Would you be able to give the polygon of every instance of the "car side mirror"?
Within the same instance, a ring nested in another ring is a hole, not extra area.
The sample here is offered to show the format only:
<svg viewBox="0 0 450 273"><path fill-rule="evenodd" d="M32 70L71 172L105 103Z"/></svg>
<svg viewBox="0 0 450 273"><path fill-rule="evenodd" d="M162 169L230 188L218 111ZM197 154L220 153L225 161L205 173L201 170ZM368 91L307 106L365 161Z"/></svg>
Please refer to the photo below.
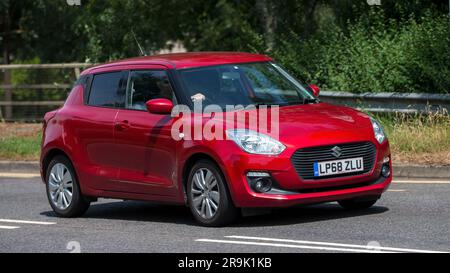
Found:
<svg viewBox="0 0 450 273"><path fill-rule="evenodd" d="M314 96L317 97L319 97L320 89L319 87L313 84L310 84L309 86L312 91Z"/></svg>
<svg viewBox="0 0 450 273"><path fill-rule="evenodd" d="M171 100L160 98L158 99L153 99L146 102L146 107L149 113L156 114L164 115L171 114L171 112L174 106Z"/></svg>

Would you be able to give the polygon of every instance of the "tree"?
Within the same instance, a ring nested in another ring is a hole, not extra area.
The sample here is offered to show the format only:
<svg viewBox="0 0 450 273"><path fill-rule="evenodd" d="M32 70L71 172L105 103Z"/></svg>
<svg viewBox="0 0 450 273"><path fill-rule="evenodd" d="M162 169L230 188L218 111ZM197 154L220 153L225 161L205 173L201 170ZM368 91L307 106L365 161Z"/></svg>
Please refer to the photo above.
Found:
<svg viewBox="0 0 450 273"><path fill-rule="evenodd" d="M0 3L0 12L1 16L0 21L1 45L2 49L2 62L5 64L9 64L11 61L11 57L17 44L17 36L20 32L18 25L20 18L20 13L23 7L23 2L14 2L9 0L5 0ZM11 75L9 70L5 70L3 80L3 84L7 85L11 83ZM5 101L12 101L12 90L7 88L6 88L4 92L4 97ZM12 118L12 110L11 106L5 106L5 118Z"/></svg>

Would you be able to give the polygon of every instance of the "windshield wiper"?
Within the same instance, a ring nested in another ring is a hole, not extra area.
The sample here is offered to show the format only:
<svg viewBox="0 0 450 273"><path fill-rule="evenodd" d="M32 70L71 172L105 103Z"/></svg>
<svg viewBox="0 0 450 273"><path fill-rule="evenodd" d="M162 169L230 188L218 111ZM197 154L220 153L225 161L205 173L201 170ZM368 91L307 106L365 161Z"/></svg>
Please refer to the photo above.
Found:
<svg viewBox="0 0 450 273"><path fill-rule="evenodd" d="M320 100L316 98L304 98L303 100L303 104L318 103L320 102Z"/></svg>
<svg viewBox="0 0 450 273"><path fill-rule="evenodd" d="M264 106L287 106L296 105L301 104L299 105L315 103L321 102L316 98L303 98L303 100L301 101L282 102L278 103L267 103L261 102L255 103L253 104L257 107Z"/></svg>
<svg viewBox="0 0 450 273"><path fill-rule="evenodd" d="M303 98L302 101L298 101L288 102L283 105L288 105L307 104L317 103L320 102L317 98Z"/></svg>
<svg viewBox="0 0 450 273"><path fill-rule="evenodd" d="M255 107L266 106L281 106L286 105L288 104L270 103L266 103L262 102L260 103L254 103L253 105L257 106Z"/></svg>

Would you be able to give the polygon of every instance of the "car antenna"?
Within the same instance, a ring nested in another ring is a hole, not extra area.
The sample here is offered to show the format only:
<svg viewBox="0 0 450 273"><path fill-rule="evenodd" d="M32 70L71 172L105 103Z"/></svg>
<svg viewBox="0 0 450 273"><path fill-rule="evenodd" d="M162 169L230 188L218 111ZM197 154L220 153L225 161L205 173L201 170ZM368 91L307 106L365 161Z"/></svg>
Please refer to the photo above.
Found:
<svg viewBox="0 0 450 273"><path fill-rule="evenodd" d="M138 40L137 39L137 38L133 29L131 29L131 31L135 41L136 42L142 56L147 56L147 55L141 46Z"/></svg>

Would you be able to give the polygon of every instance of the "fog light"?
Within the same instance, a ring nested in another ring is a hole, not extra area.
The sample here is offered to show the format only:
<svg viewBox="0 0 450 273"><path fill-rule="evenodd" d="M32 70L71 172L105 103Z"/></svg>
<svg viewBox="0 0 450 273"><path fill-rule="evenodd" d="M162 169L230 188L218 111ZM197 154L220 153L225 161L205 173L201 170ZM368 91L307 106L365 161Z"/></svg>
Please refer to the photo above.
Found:
<svg viewBox="0 0 450 273"><path fill-rule="evenodd" d="M253 191L254 191L258 193L264 193L269 192L272 188L272 181L271 176L268 172L256 171L252 171L247 173L247 177L249 184Z"/></svg>
<svg viewBox="0 0 450 273"><path fill-rule="evenodd" d="M390 176L391 172L389 165L383 165L382 168L381 172L382 176L387 178L388 177Z"/></svg>
<svg viewBox="0 0 450 273"><path fill-rule="evenodd" d="M390 159L389 157L385 157L383 160L383 164L387 163L391 160Z"/></svg>
<svg viewBox="0 0 450 273"><path fill-rule="evenodd" d="M254 191L261 193L264 193L270 191L272 187L272 182L270 178L258 178L251 181L251 185Z"/></svg>

